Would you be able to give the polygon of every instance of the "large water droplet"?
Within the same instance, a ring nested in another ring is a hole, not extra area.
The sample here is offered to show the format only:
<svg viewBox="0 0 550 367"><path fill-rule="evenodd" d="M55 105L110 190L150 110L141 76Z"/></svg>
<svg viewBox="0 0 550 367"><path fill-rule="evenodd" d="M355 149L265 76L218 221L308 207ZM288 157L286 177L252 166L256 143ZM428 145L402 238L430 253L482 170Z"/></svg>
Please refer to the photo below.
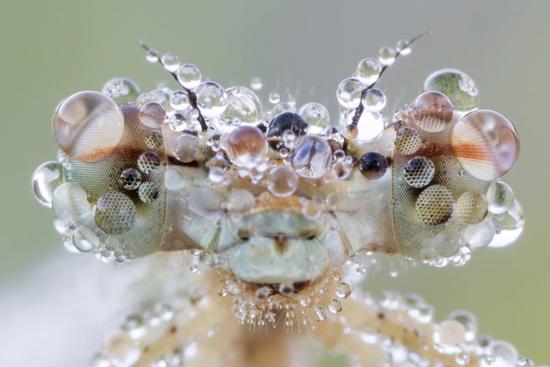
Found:
<svg viewBox="0 0 550 367"><path fill-rule="evenodd" d="M201 81L202 77L201 71L196 65L192 64L185 64L178 67L176 72L177 78L182 86L189 89L193 89L198 86Z"/></svg>
<svg viewBox="0 0 550 367"><path fill-rule="evenodd" d="M53 192L63 181L63 167L59 162L53 161L49 161L40 165L34 172L32 178L32 183L35 199L42 205L51 208L52 204Z"/></svg>
<svg viewBox="0 0 550 367"><path fill-rule="evenodd" d="M338 101L342 107L350 109L358 107L360 103L361 99L362 90L364 89L364 85L356 78L348 78L341 81L337 89L337 97Z"/></svg>
<svg viewBox="0 0 550 367"><path fill-rule="evenodd" d="M479 94L474 82L470 77L461 71L453 69L443 69L435 72L428 76L424 83L423 87L425 91L437 91L446 95L451 101L456 110L463 111L468 111L473 109L479 107Z"/></svg>
<svg viewBox="0 0 550 367"><path fill-rule="evenodd" d="M229 88L226 90L228 101L228 106L223 114L223 118L226 122L237 125L241 123L252 124L257 124L261 122L262 114L260 102L256 94L248 88L238 86Z"/></svg>
<svg viewBox="0 0 550 367"><path fill-rule="evenodd" d="M382 66L378 60L373 58L365 58L359 62L356 70L355 77L360 81L366 86L369 86L373 84L378 80L380 73L382 69Z"/></svg>
<svg viewBox="0 0 550 367"><path fill-rule="evenodd" d="M205 117L216 117L221 115L226 109L228 102L227 94L221 85L212 81L207 81L200 84L197 87L195 91L197 98L197 104L200 110Z"/></svg>
<svg viewBox="0 0 550 367"><path fill-rule="evenodd" d="M232 163L247 168L253 168L263 161L267 155L268 145L263 133L257 128L252 126L244 125L236 128L230 133L227 139L227 154Z"/></svg>
<svg viewBox="0 0 550 367"><path fill-rule="evenodd" d="M325 130L329 126L330 120L330 116L328 111L326 107L321 104L317 103L307 103L300 109L299 113L309 126L309 132L315 134L319 134Z"/></svg>
<svg viewBox="0 0 550 367"><path fill-rule="evenodd" d="M306 178L314 179L322 177L327 171L329 169L332 153L330 146L325 140L315 136L306 136L300 140L300 141L291 162L299 176Z"/></svg>

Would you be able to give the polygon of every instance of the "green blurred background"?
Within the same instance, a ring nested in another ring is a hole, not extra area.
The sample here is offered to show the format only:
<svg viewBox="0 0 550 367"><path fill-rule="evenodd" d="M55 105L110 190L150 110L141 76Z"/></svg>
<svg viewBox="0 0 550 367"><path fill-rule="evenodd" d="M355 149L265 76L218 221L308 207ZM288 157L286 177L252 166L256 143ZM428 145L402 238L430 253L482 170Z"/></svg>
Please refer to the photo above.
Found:
<svg viewBox="0 0 550 367"><path fill-rule="evenodd" d="M522 353L540 362L550 362L550 227L547 214L550 207L549 123L547 114L550 58L549 1L327 1L195 1L2 1L0 13L1 77L0 99L3 111L1 155L2 163L0 218L0 285L16 285L32 268L52 256L73 256L58 250L62 245L51 224L52 214L34 201L29 187L32 170L41 162L55 157L56 145L51 133L51 115L60 99L78 90L98 89L112 76L129 76L146 89L167 78L158 66L148 65L135 41L142 39L157 48L178 52L183 60L198 64L205 76L217 80L227 87L236 83L248 84L252 77L261 76L266 93L274 88L281 92L299 90L298 103L316 101L326 104L336 116L335 88L340 80L352 73L358 59L375 55L380 47L429 29L433 33L416 44L411 55L398 61L380 84L388 94L390 107L410 101L420 89L424 79L430 72L443 67L453 67L464 70L474 78L481 93L482 106L504 113L515 123L521 135L522 151L519 163L506 178L522 201L528 223L519 242L509 248L479 250L466 267L442 269L422 267L408 272L395 280L383 277L370 283L374 290L395 289L419 292L436 307L439 319L455 308L466 308L478 315L482 332L511 341Z"/></svg>

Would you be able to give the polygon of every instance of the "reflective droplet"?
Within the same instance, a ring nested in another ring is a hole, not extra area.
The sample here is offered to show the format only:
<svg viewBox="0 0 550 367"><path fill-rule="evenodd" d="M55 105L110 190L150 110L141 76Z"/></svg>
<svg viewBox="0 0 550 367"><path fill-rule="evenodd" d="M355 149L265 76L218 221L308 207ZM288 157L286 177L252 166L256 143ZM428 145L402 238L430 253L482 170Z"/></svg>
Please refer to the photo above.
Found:
<svg viewBox="0 0 550 367"><path fill-rule="evenodd" d="M419 133L416 129L409 127L403 127L398 130L396 135L395 142L395 147L398 152L404 155L411 155L415 153L419 150L422 145L422 139Z"/></svg>
<svg viewBox="0 0 550 367"><path fill-rule="evenodd" d="M95 209L95 222L100 228L108 234L121 234L131 229L134 225L137 213L135 205L129 197L117 191L110 191L101 195L98 200Z"/></svg>
<svg viewBox="0 0 550 367"><path fill-rule="evenodd" d="M494 225L491 220L485 220L479 223L467 226L464 231L463 236L464 239L469 246L473 248L478 248L487 246L492 240L495 234L495 229Z"/></svg>
<svg viewBox="0 0 550 367"><path fill-rule="evenodd" d="M315 179L322 177L327 171L331 162L332 151L329 144L325 140L315 136L304 136L299 142L292 160L292 164L295 169L297 174L304 178Z"/></svg>
<svg viewBox="0 0 550 367"><path fill-rule="evenodd" d="M395 48L391 47L384 47L379 50L378 57L378 59L381 64L385 66L389 66L395 62L397 52Z"/></svg>
<svg viewBox="0 0 550 367"><path fill-rule="evenodd" d="M478 329L477 321L476 316L472 313L468 311L464 310L457 310L450 313L448 319L453 320L460 323L464 327L465 331L465 342L471 342L475 341L476 336Z"/></svg>
<svg viewBox="0 0 550 367"><path fill-rule="evenodd" d="M53 123L55 137L61 149L71 158L84 162L93 162L101 159L110 153L118 144L122 137L124 129L124 117L118 105L110 98L100 93L91 91L85 91L74 94L63 101L59 106L55 114Z"/></svg>
<svg viewBox="0 0 550 367"><path fill-rule="evenodd" d="M183 90L176 90L171 93L169 98L170 106L175 110L180 111L184 111L190 107L190 101L187 92Z"/></svg>
<svg viewBox="0 0 550 367"><path fill-rule="evenodd" d="M223 119L231 124L237 121L240 123L253 124L257 124L261 122L262 118L262 114L260 102L256 94L248 88L238 86L229 88L226 90L228 101L228 105L223 114Z"/></svg>
<svg viewBox="0 0 550 367"><path fill-rule="evenodd" d="M75 248L79 251L85 253L90 252L100 247L101 241L99 237L92 229L85 225L81 225L76 227L72 235L72 241Z"/></svg>
<svg viewBox="0 0 550 367"><path fill-rule="evenodd" d="M308 127L307 122L298 114L291 112L284 112L275 116L271 121L268 127L267 134L267 138L282 137L286 131L290 131L296 135L294 136L301 136L306 134Z"/></svg>
<svg viewBox="0 0 550 367"><path fill-rule="evenodd" d="M356 108L360 105L362 91L364 88L363 84L357 79L353 78L348 78L341 81L337 89L337 98L340 105L345 108L350 109Z"/></svg>
<svg viewBox="0 0 550 367"><path fill-rule="evenodd" d="M353 166L349 163L341 160L333 163L331 168L334 175L337 179L344 180L348 178L349 178L353 171Z"/></svg>
<svg viewBox="0 0 550 367"><path fill-rule="evenodd" d="M359 161L359 169L363 176L369 179L376 179L382 177L386 172L388 167L388 163L386 158L381 154L377 152L368 152L361 157Z"/></svg>
<svg viewBox="0 0 550 367"><path fill-rule="evenodd" d="M118 179L119 184L126 190L136 190L142 182L142 176L139 170L132 168L127 168L122 171Z"/></svg>
<svg viewBox="0 0 550 367"><path fill-rule="evenodd" d="M173 150L174 157L181 162L185 163L189 163L195 161L198 157L200 153L201 149L199 140L196 136L185 134L177 137Z"/></svg>
<svg viewBox="0 0 550 367"><path fill-rule="evenodd" d="M488 349L487 357L481 359L480 367L516 367L518 362L519 358L518 352L514 346L507 342L501 341L496 341L491 343L490 347Z"/></svg>
<svg viewBox="0 0 550 367"><path fill-rule="evenodd" d="M171 73L175 73L178 69L180 65L179 57L175 54L170 52L166 53L161 56L161 62L166 70Z"/></svg>
<svg viewBox="0 0 550 367"><path fill-rule="evenodd" d="M488 207L487 199L481 193L472 191L466 191L460 195L456 203L455 216L461 223L472 224L480 223L487 215Z"/></svg>
<svg viewBox="0 0 550 367"><path fill-rule="evenodd" d="M468 111L473 109L479 107L479 94L474 82L470 77L461 71L453 69L443 69L435 72L428 76L424 83L424 91L437 91L442 93L448 97L455 108L460 111Z"/></svg>
<svg viewBox="0 0 550 367"><path fill-rule="evenodd" d="M186 119L183 113L179 112L172 111L167 114L167 116L166 121L168 125L173 131L177 132L181 132L185 130L185 129L189 127L188 121Z"/></svg>
<svg viewBox="0 0 550 367"><path fill-rule="evenodd" d="M193 89L198 86L201 81L202 77L201 71L196 65L192 64L185 64L180 66L179 66L176 72L177 79L182 86L188 89Z"/></svg>
<svg viewBox="0 0 550 367"><path fill-rule="evenodd" d="M489 209L492 213L499 214L504 213L511 208L514 200L514 194L511 187L507 184L499 180L497 180L490 185L487 192L487 198L489 205Z"/></svg>
<svg viewBox="0 0 550 367"><path fill-rule="evenodd" d="M438 92L425 92L417 97L412 107L412 114L416 125L423 130L429 132L439 132L445 130L449 125L453 117L453 107L449 99L444 95Z"/></svg>
<svg viewBox="0 0 550 367"><path fill-rule="evenodd" d="M336 299L334 299L330 301L328 305L328 309L331 313L336 314L341 312L342 310L342 305L340 301Z"/></svg>
<svg viewBox="0 0 550 367"><path fill-rule="evenodd" d="M78 183L72 182L65 182L56 189L53 194L52 207L58 219L71 221L75 223L81 223L91 219L92 215L92 206L88 201L86 192Z"/></svg>
<svg viewBox="0 0 550 367"><path fill-rule="evenodd" d="M435 166L433 162L429 159L420 155L409 160L405 165L404 169L403 176L408 185L415 188L421 188L427 186L432 180L435 174Z"/></svg>
<svg viewBox="0 0 550 367"><path fill-rule="evenodd" d="M405 56L410 54L411 52L410 43L408 40L402 39L404 40L399 40L396 45L396 49L400 54L401 55Z"/></svg>
<svg viewBox="0 0 550 367"><path fill-rule="evenodd" d="M439 350L443 353L448 354L454 354L459 352L461 345L465 343L465 330L464 326L460 323L454 320L446 320L435 326L434 331L433 338L434 342Z"/></svg>
<svg viewBox="0 0 550 367"><path fill-rule="evenodd" d="M325 130L329 126L330 122L330 117L329 112L326 107L321 104L317 103L307 103L300 109L299 114L305 121L309 126L309 132L313 134L319 134Z"/></svg>
<svg viewBox="0 0 550 367"><path fill-rule="evenodd" d="M268 99L271 104L275 104L279 103L281 99L279 93L278 93L274 91L269 94Z"/></svg>
<svg viewBox="0 0 550 367"><path fill-rule="evenodd" d="M176 167L172 166L167 166L164 175L164 183L165 187L169 190L176 191L181 189L185 187L185 182L184 178L182 174Z"/></svg>
<svg viewBox="0 0 550 367"><path fill-rule="evenodd" d="M362 83L366 86L369 86L373 84L378 80L380 73L382 69L382 66L378 60L373 58L365 58L359 62L356 70L355 77Z"/></svg>
<svg viewBox="0 0 550 367"><path fill-rule="evenodd" d="M232 163L245 168L253 168L264 160L267 154L268 147L267 142L262 131L255 127L244 125L236 128L230 133L227 139L227 154Z"/></svg>
<svg viewBox="0 0 550 367"><path fill-rule="evenodd" d="M154 102L150 102L141 106L139 114L139 119L142 124L150 128L155 129L159 128L165 119L166 113L163 107L158 103Z"/></svg>
<svg viewBox="0 0 550 367"><path fill-rule="evenodd" d="M118 104L128 103L135 101L140 93L140 89L136 82L130 79L122 77L118 77L110 80L105 83L102 89L102 93L106 95L112 99Z"/></svg>
<svg viewBox="0 0 550 367"><path fill-rule="evenodd" d="M510 209L504 213L491 215L490 217L495 227L495 236L489 244L488 247L497 248L509 246L517 240L523 231L524 223L525 225L523 210L518 202L515 198Z"/></svg>
<svg viewBox="0 0 550 367"><path fill-rule="evenodd" d="M283 144L286 148L290 149L294 149L297 138L295 133L291 130L287 130L283 132L282 140Z"/></svg>
<svg viewBox="0 0 550 367"><path fill-rule="evenodd" d="M267 179L269 191L274 195L280 197L285 197L293 194L297 188L298 178L295 172L291 167L285 165L281 165L274 168L270 171Z"/></svg>
<svg viewBox="0 0 550 367"><path fill-rule="evenodd" d="M385 123L383 118L380 113L372 112L364 110L361 115L358 122L357 127L357 134L355 138L358 141L364 142L368 142L372 141L378 137L383 131L385 127Z"/></svg>
<svg viewBox="0 0 550 367"><path fill-rule="evenodd" d="M418 197L416 203L416 213L420 221L428 225L435 225L442 224L448 221L453 213L455 199L453 194L447 187L437 184L428 187L423 190Z"/></svg>
<svg viewBox="0 0 550 367"><path fill-rule="evenodd" d="M454 125L451 136L451 143L454 153L462 167L471 175L481 180L491 181L506 174L514 165L519 155L519 141L515 129L509 120L499 113L488 110L476 110L465 115Z"/></svg>
<svg viewBox="0 0 550 367"><path fill-rule="evenodd" d="M146 174L151 174L158 170L161 165L161 161L158 155L153 152L149 151L143 153L138 157L137 162L138 169L142 172Z"/></svg>
<svg viewBox="0 0 550 367"><path fill-rule="evenodd" d="M227 95L223 87L218 83L211 81L206 81L198 85L195 91L197 98L197 104L200 110L205 117L216 117L221 115L226 109L228 102Z"/></svg>
<svg viewBox="0 0 550 367"><path fill-rule="evenodd" d="M373 88L368 90L363 99L363 104L368 111L375 112L379 112L385 107L386 103L386 97L384 93L380 90L376 88Z"/></svg>
<svg viewBox="0 0 550 367"><path fill-rule="evenodd" d="M345 283L341 283L336 287L335 292L336 296L339 298L343 299L348 298L351 294L351 288L349 284Z"/></svg>
<svg viewBox="0 0 550 367"><path fill-rule="evenodd" d="M151 203L155 201L160 195L160 191L158 187L155 183L151 182L143 182L139 187L138 191L138 195L141 201L145 203Z"/></svg>
<svg viewBox="0 0 550 367"><path fill-rule="evenodd" d="M252 90L258 91L262 89L263 87L263 83L261 79L256 77L251 79L250 87L252 88Z"/></svg>
<svg viewBox="0 0 550 367"><path fill-rule="evenodd" d="M32 185L35 198L41 205L51 208L52 204L53 192L63 181L63 167L59 162L53 161L49 161L40 165L34 172L32 178Z"/></svg>

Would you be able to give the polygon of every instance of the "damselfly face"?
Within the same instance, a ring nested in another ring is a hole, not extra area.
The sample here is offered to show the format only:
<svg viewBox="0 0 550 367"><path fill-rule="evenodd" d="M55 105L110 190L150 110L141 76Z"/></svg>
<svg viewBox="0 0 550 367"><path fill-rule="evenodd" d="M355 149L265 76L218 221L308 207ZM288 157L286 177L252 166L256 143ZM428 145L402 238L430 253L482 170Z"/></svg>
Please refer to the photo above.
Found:
<svg viewBox="0 0 550 367"><path fill-rule="evenodd" d="M475 247L506 245L520 234L523 222L521 210L508 186L497 179L509 171L517 159L519 144L514 126L503 116L493 111L477 109L478 93L469 76L451 69L432 74L425 83L426 92L389 118L382 113L387 97L373 86L393 59L367 59L360 62L356 76L342 81L336 94L342 107L339 121L330 121L326 108L317 103L307 103L296 114L293 102L281 102L263 112L257 94L244 86L225 89L211 81L201 82L195 65L174 65L173 54L160 59L149 49L151 60L160 62L181 83L181 89L161 88L138 96L137 85L125 79L109 81L102 92L80 92L62 101L54 116L54 134L61 149L58 162L48 162L36 171L33 183L40 202L54 208L57 228L73 250L92 253L105 260L126 261L161 251L195 250L207 258L227 280L234 281L260 298L275 294L295 294L318 284L346 262L371 253L395 254L433 264L464 263Z"/></svg>

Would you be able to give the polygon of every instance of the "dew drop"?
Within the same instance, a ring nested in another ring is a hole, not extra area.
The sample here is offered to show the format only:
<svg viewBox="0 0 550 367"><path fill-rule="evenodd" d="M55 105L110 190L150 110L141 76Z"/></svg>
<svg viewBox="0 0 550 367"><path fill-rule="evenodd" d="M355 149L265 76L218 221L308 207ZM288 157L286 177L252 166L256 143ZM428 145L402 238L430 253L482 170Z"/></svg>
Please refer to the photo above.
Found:
<svg viewBox="0 0 550 367"><path fill-rule="evenodd" d="M223 87L218 83L211 81L207 81L198 85L195 91L197 98L197 104L200 110L205 117L216 117L221 115L227 107L228 103L227 95Z"/></svg>
<svg viewBox="0 0 550 367"><path fill-rule="evenodd" d="M231 132L227 138L227 153L230 160L238 166L249 168L253 168L264 160L267 154L268 147L267 142L262 131L255 127L244 125L236 128Z"/></svg>
<svg viewBox="0 0 550 367"><path fill-rule="evenodd" d="M428 76L424 83L423 91L437 91L442 93L448 97L455 108L460 111L468 111L473 109L479 107L479 94L474 82L470 77L461 71L453 69L443 69L435 72Z"/></svg>
<svg viewBox="0 0 550 367"><path fill-rule="evenodd" d="M356 70L355 77L366 86L369 86L373 84L378 80L380 73L382 69L382 66L378 60L373 58L365 58L359 62Z"/></svg>
<svg viewBox="0 0 550 367"><path fill-rule="evenodd" d="M185 163L189 163L196 160L200 153L200 143L198 138L192 135L185 134L178 136L174 145L173 152L175 158L181 162Z"/></svg>
<svg viewBox="0 0 550 367"><path fill-rule="evenodd" d="M177 79L182 86L188 89L193 89L197 87L201 81L202 77L201 71L196 65L192 64L184 64L179 66L176 72Z"/></svg>
<svg viewBox="0 0 550 367"><path fill-rule="evenodd" d="M309 132L315 134L319 134L325 130L329 126L330 120L330 116L328 111L326 107L321 104L317 103L306 103L299 111L299 113L309 126Z"/></svg>
<svg viewBox="0 0 550 367"><path fill-rule="evenodd" d="M348 78L341 81L337 89L337 98L340 105L345 108L350 109L356 108L360 105L362 91L364 88L363 84L356 78Z"/></svg>
<svg viewBox="0 0 550 367"><path fill-rule="evenodd" d="M32 178L32 185L35 198L41 205L51 208L54 190L63 182L63 167L59 162L53 161L49 161L40 165L34 172Z"/></svg>
<svg viewBox="0 0 550 367"><path fill-rule="evenodd" d="M411 50L409 41L404 39L399 41L398 41L396 45L396 49L400 54L405 56L410 54L412 50Z"/></svg>
<svg viewBox="0 0 550 367"><path fill-rule="evenodd" d="M113 99L117 104L128 103L136 100L136 99L140 93L140 89L136 82L128 78L118 77L119 78L114 78L106 82L102 88L102 93Z"/></svg>
<svg viewBox="0 0 550 367"><path fill-rule="evenodd" d="M141 123L147 127L155 129L159 128L164 121L166 116L166 113L163 107L159 103L153 102L149 102L141 106L138 117Z"/></svg>
<svg viewBox="0 0 550 367"><path fill-rule="evenodd" d="M100 238L98 236L92 229L85 225L81 225L76 227L73 233L72 237L72 241L75 248L79 251L83 253L90 252L98 248L101 244Z"/></svg>
<svg viewBox="0 0 550 367"><path fill-rule="evenodd" d="M162 55L161 60L162 63L164 67L167 71L171 73L175 73L178 69L180 65L179 56L174 53L169 52Z"/></svg>
<svg viewBox="0 0 550 367"><path fill-rule="evenodd" d="M241 123L252 124L257 124L261 122L262 118L262 114L260 102L256 94L251 90L244 87L238 86L229 88L226 90L228 101L228 105L223 115L224 120L231 122L237 125ZM233 122L238 121L238 124Z"/></svg>
<svg viewBox="0 0 550 367"><path fill-rule="evenodd" d="M268 99L271 104L275 104L279 103L281 99L279 93L278 93L274 91L269 94Z"/></svg>
<svg viewBox="0 0 550 367"><path fill-rule="evenodd" d="M257 77L254 78L253 77L250 83L250 87L252 88L252 90L258 91L262 89L263 87L263 83L261 79Z"/></svg>
<svg viewBox="0 0 550 367"><path fill-rule="evenodd" d="M378 59L381 64L385 66L388 66L394 63L396 56L397 52L395 48L391 47L384 47L379 50L378 57Z"/></svg>
<svg viewBox="0 0 550 367"><path fill-rule="evenodd" d="M386 95L380 90L376 88L373 88L368 90L363 99L363 103L366 109L372 112L378 112L382 110L386 105Z"/></svg>
<svg viewBox="0 0 550 367"><path fill-rule="evenodd" d="M341 302L337 299L334 299L330 301L328 305L328 309L331 313L336 314L341 312L342 310L342 306Z"/></svg>
<svg viewBox="0 0 550 367"><path fill-rule="evenodd" d="M297 188L298 178L294 170L290 167L285 165L281 165L272 169L269 173L267 180L268 180L268 188L271 193L276 196L281 197L285 197L293 194Z"/></svg>
<svg viewBox="0 0 550 367"><path fill-rule="evenodd" d="M511 187L507 184L499 180L497 180L490 185L487 192L487 199L489 203L489 210L493 213L497 214L501 214L505 212L510 209L513 203L514 199L514 194Z"/></svg>
<svg viewBox="0 0 550 367"><path fill-rule="evenodd" d="M305 136L299 142L292 160L292 164L298 175L305 178L314 179L322 177L327 171L329 169L332 153L330 146L324 139L314 136Z"/></svg>

